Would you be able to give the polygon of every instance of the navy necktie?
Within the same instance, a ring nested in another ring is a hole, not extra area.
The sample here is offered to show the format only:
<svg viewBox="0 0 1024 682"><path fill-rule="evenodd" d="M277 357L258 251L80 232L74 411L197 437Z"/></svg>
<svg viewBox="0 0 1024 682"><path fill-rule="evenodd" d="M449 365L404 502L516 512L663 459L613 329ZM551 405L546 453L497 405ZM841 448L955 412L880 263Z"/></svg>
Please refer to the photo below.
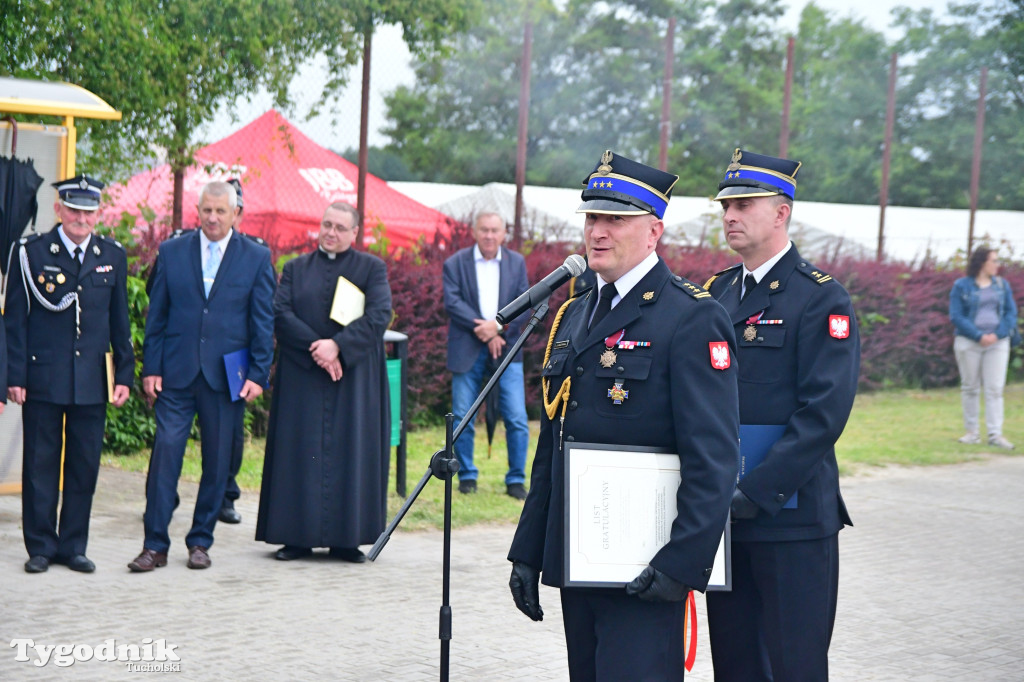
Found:
<svg viewBox="0 0 1024 682"><path fill-rule="evenodd" d="M601 289L600 297L590 324L590 329L594 329L600 321L611 309L611 303L617 292L614 284L607 284Z"/></svg>
<svg viewBox="0 0 1024 682"><path fill-rule="evenodd" d="M744 291L741 297L741 301L749 295L753 288L755 288L757 283L754 277L750 272L744 278Z"/></svg>

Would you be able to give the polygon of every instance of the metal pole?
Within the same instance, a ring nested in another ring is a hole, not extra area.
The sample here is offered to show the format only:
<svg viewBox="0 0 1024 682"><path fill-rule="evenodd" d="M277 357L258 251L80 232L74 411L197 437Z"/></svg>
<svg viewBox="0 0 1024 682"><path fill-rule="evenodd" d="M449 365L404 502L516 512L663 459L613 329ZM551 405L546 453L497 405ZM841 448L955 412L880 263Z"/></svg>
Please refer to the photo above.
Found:
<svg viewBox="0 0 1024 682"><path fill-rule="evenodd" d="M519 102L517 154L516 167L516 195L513 237L513 244L516 249L522 244L523 189L525 182L525 173L527 157L527 152L532 44L532 21L531 17L532 3L527 3L521 62L521 72Z"/></svg>
<svg viewBox="0 0 1024 682"><path fill-rule="evenodd" d="M987 67L983 67L981 71L977 108L972 167L970 186L970 212L967 251L969 256L973 247L975 216L978 200L985 116L985 101L987 86Z"/></svg>
<svg viewBox="0 0 1024 682"><path fill-rule="evenodd" d="M357 208L359 220L356 238L357 245L362 246L364 242L365 222L365 189L368 159L368 126L370 83L371 50L373 27L370 23L364 33L363 67L362 80L360 133L358 160Z"/></svg>
<svg viewBox="0 0 1024 682"><path fill-rule="evenodd" d="M779 156L784 158L788 155L789 125L791 105L792 84L794 72L794 63L795 39L791 37L788 39L787 50L783 107L779 141Z"/></svg>
<svg viewBox="0 0 1024 682"><path fill-rule="evenodd" d="M894 129L895 107L895 93L897 73L897 62L898 54L894 52L891 57L888 87L886 119L883 148L882 171L880 191L880 215L876 259L879 263L884 257L884 239L885 215L888 199L889 180L892 142Z"/></svg>
<svg viewBox="0 0 1024 682"><path fill-rule="evenodd" d="M667 171L667 158L671 124L671 108L674 50L675 19L669 18L666 36L665 59L663 81L663 96L660 127L659 170Z"/></svg>

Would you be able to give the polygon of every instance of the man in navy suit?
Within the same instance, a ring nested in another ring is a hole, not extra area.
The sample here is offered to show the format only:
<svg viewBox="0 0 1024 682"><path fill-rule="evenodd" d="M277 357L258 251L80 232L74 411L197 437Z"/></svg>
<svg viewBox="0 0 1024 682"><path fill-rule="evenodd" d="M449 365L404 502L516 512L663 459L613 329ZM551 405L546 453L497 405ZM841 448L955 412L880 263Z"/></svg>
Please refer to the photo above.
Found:
<svg viewBox="0 0 1024 682"><path fill-rule="evenodd" d="M168 533L184 451L194 417L198 414L202 443L202 474L191 529L186 537L189 568L202 569L210 566L209 550L225 491L234 426L246 403L257 399L267 381L273 353L273 325L272 302L276 282L269 249L233 230L238 211L235 189L226 182L210 182L201 189L198 209L201 229L167 240L160 247L154 274L144 344L143 389L155 401L156 433L147 486L147 504L144 518L145 538L143 552L127 566L134 572L147 572L166 564L170 541ZM230 392L224 356L242 350L248 351L248 370L238 396Z"/></svg>
<svg viewBox="0 0 1024 682"><path fill-rule="evenodd" d="M497 213L481 213L476 218L473 229L476 245L461 250L445 261L443 269L444 304L449 317L447 353L447 368L452 371L453 411L456 423L460 422L478 395L489 364L496 366L500 362L509 342L514 343L522 329L523 320L515 320L503 329L495 319L497 311L529 288L524 257L502 246L507 233L505 221ZM505 479L507 494L519 500L525 499L525 467L529 436L525 404L522 358L520 353L507 367L498 384L500 410L505 424L509 466ZM453 447L459 463L459 492L476 493L478 472L473 460L475 428L471 420Z"/></svg>
<svg viewBox="0 0 1024 682"><path fill-rule="evenodd" d="M800 163L736 149L715 199L722 203L725 238L744 261L717 274L705 286L726 309L736 332L742 451L758 440L767 451L761 463L742 473L732 501L732 591L707 594L709 634L717 682L819 681L828 679L828 650L836 612L838 580L838 532L845 525L852 525L840 492L835 446L849 417L857 387L860 349L857 324L850 296L838 282L802 257L787 236Z"/></svg>

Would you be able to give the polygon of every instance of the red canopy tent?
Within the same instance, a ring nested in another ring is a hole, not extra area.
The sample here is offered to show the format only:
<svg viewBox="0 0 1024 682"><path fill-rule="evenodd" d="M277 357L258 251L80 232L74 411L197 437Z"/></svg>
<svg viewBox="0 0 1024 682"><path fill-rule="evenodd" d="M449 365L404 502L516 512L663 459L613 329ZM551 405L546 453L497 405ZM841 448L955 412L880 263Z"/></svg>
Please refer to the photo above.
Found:
<svg viewBox="0 0 1024 682"><path fill-rule="evenodd" d="M275 249L289 249L309 244L316 235L324 209L331 202L342 201L357 205L357 166L312 141L276 111L270 110L233 134L196 152L196 163L186 170L184 180L183 223L185 227L197 227L198 192L207 181L241 178L244 203L241 231L262 237ZM367 174L364 243L374 243L374 229L379 225L390 249L411 246L422 236L431 241L437 231L447 234L448 218L443 214L412 199L389 187L385 181ZM168 163L132 177L125 185L113 185L108 189L113 200L103 212L107 222L116 221L123 211L140 216L144 205L154 209L158 216L170 215L173 192L172 174Z"/></svg>

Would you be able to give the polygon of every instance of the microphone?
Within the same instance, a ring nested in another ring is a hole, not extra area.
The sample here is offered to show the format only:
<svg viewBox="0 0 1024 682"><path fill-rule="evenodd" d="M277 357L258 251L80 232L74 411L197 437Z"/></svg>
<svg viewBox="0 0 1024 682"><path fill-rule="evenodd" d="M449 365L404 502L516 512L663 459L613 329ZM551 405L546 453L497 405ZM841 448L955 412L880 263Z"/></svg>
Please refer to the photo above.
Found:
<svg viewBox="0 0 1024 682"><path fill-rule="evenodd" d="M552 292L573 277L581 275L587 267L585 259L576 253L567 257L563 264L499 311L495 317L499 324L506 325L528 309L535 307L550 296Z"/></svg>

